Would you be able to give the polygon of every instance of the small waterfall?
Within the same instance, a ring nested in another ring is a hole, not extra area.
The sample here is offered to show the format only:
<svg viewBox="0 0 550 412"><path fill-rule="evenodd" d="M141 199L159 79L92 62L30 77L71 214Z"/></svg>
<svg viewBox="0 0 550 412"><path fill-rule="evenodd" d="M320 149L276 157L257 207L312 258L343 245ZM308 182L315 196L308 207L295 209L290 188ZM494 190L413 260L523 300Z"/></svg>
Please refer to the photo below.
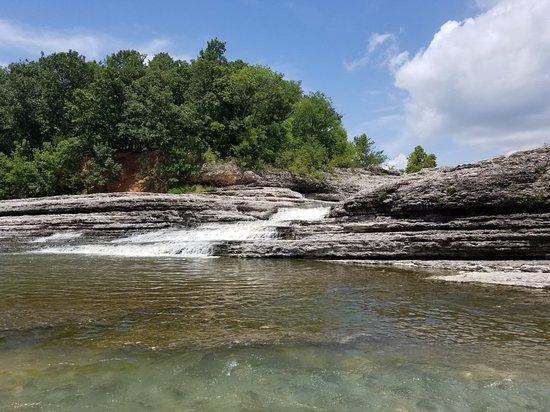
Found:
<svg viewBox="0 0 550 412"><path fill-rule="evenodd" d="M302 221L308 222L321 220L328 215L330 207L316 207L314 208L281 208L269 220L261 221L226 223L212 223L204 224L192 229L179 229L173 228L141 233L119 238L103 244L53 245L36 250L35 253L59 254L83 254L112 256L145 257L177 256L184 257L212 257L215 246L226 242L263 240L277 238L277 228L288 226L291 222ZM32 243L57 243L62 240L78 238L81 234L73 232L69 233L61 233L33 240Z"/></svg>
<svg viewBox="0 0 550 412"><path fill-rule="evenodd" d="M66 240L71 240L82 236L82 233L76 232L58 232L60 233L55 233L51 235L37 238L32 240L31 243L44 243L61 241Z"/></svg>

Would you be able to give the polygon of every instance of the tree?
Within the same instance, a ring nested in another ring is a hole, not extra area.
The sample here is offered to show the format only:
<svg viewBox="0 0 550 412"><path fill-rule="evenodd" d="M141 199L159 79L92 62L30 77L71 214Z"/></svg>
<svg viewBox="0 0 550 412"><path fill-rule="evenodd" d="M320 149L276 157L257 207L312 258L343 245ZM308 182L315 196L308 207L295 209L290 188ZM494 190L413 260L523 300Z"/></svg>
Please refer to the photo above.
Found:
<svg viewBox="0 0 550 412"><path fill-rule="evenodd" d="M435 154L427 154L421 145L417 145L408 157L407 165L405 171L407 173L412 173L417 172L425 168L433 168L437 166Z"/></svg>
<svg viewBox="0 0 550 412"><path fill-rule="evenodd" d="M223 95L223 101L231 111L227 137L229 138L230 154L238 159L243 166L252 167L264 164L273 164L277 154L286 143L286 130L283 123L293 109L293 105L301 99L302 93L299 85L295 82L284 80L282 76L265 67L259 66L246 66L228 75L225 84Z"/></svg>
<svg viewBox="0 0 550 412"><path fill-rule="evenodd" d="M199 59L214 61L225 62L227 61L225 57L226 47L226 42L220 41L217 37L207 42L207 46L199 52Z"/></svg>
<svg viewBox="0 0 550 412"><path fill-rule="evenodd" d="M330 169L334 167L345 167L352 166L355 160L355 151L353 145L348 141L346 132L342 124L341 117L333 107L329 99L321 93L313 93L302 98L295 104L292 112L288 119L289 142L286 149L280 157L283 161L278 164L296 171L315 174L316 171Z"/></svg>
<svg viewBox="0 0 550 412"><path fill-rule="evenodd" d="M385 157L382 151L375 150L373 142L365 135L357 137L354 143L349 142L340 115L323 93L304 94L299 82L288 80L268 67L249 64L241 60L229 61L226 56L226 43L214 37L191 61L175 60L166 53L159 53L147 62L146 56L134 50L122 50L99 61L87 61L85 57L73 51L43 55L35 61L22 61L0 68L0 198L35 196L107 190L123 167L116 162L122 152L131 152L137 157L155 152L154 170L149 170L160 188L185 184L207 159L232 159L244 167L258 168L272 166L313 175L332 168L381 163Z"/></svg>
<svg viewBox="0 0 550 412"><path fill-rule="evenodd" d="M354 138L354 143L356 151L357 158L357 162L359 165L364 167L381 165L383 163L387 160L387 157L383 150L375 150L375 142L369 137L364 133Z"/></svg>

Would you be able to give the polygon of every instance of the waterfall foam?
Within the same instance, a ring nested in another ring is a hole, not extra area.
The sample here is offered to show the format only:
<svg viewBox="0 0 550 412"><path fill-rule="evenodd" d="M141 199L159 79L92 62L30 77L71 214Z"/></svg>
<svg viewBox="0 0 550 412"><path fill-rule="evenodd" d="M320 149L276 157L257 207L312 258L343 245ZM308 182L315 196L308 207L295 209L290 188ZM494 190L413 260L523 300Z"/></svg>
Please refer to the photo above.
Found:
<svg viewBox="0 0 550 412"><path fill-rule="evenodd" d="M59 232L48 236L40 237L31 240L31 243L43 243L60 241L65 240L69 240L77 238L82 236L82 232Z"/></svg>
<svg viewBox="0 0 550 412"><path fill-rule="evenodd" d="M314 208L283 208L278 210L269 220L259 221L228 223L210 223L201 225L195 228L187 229L173 228L135 234L113 240L108 243L98 244L58 245L37 249L34 253L63 254L87 254L91 255L149 257L175 256L184 257L212 257L215 247L226 242L263 240L277 238L278 228L288 226L291 222L302 221L314 221L321 220L328 215L330 208L326 207L316 207ZM32 242L46 243L50 240L63 240L62 233L55 238L53 236L36 239ZM78 236L64 238L69 239L78 237Z"/></svg>

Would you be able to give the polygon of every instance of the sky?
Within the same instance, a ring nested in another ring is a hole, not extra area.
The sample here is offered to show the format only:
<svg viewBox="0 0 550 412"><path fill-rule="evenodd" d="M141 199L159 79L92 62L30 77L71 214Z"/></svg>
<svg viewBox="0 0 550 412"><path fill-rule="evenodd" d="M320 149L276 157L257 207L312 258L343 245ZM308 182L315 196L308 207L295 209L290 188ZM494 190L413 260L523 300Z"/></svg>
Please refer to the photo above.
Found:
<svg viewBox="0 0 550 412"><path fill-rule="evenodd" d="M496 155L550 143L550 0L349 0L340 2L325 0L205 0L199 1L158 0L154 1L0 0L0 66L22 59L35 59L41 54L74 49L92 59L101 60L109 53L126 48L134 48L150 56L163 50L180 59L192 59L213 36L227 41L227 57L269 66L292 80L300 80L305 91L321 91L329 96L342 118L350 137L366 132L390 158L390 164L402 167L409 152L418 144L437 155L439 164L450 165L470 162Z"/></svg>

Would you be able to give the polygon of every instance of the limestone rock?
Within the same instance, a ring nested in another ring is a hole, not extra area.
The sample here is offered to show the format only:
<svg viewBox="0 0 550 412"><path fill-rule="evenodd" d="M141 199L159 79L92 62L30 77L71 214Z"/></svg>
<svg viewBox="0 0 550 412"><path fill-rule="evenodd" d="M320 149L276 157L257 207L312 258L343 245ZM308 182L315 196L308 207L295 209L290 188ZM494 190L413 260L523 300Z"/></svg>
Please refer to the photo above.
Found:
<svg viewBox="0 0 550 412"><path fill-rule="evenodd" d="M376 173L366 170L337 170L323 179L314 179L285 172L266 172L250 177L258 180L244 184L246 172L230 168L230 173L217 181L230 184L220 187L209 193L178 195L146 193L118 193L11 200L0 202L0 251L13 250L13 244L24 242L34 236L44 236L60 231L78 230L92 237L116 237L131 232L172 227L190 227L213 222L243 222L269 218L281 207L333 205L330 217L317 222L293 222L280 229L278 238L249 241L233 241L215 245L217 254L245 257L283 257L353 259L550 259L550 149L546 147L512 154L472 164L430 170L403 176ZM329 201L348 197L338 203Z"/></svg>
<svg viewBox="0 0 550 412"><path fill-rule="evenodd" d="M353 216L375 214L395 216L408 216L412 215L423 216L436 214L443 215L478 215L500 213L511 213L527 211L550 211L550 147L543 148L511 154L476 163L444 168L431 169L402 177L388 183L366 189L346 200L332 212L332 216Z"/></svg>

